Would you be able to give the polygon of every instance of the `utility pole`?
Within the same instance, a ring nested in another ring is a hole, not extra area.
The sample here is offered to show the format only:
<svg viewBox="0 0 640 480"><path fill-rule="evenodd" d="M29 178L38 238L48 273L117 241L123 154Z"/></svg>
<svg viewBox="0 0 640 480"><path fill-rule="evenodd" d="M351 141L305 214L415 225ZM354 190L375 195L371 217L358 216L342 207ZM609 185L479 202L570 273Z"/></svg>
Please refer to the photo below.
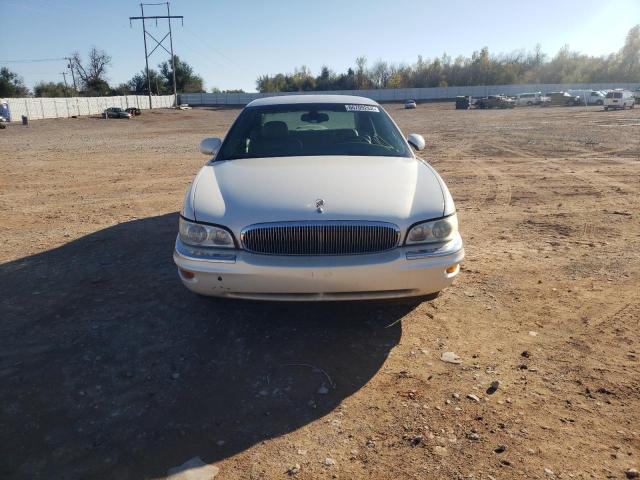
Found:
<svg viewBox="0 0 640 480"><path fill-rule="evenodd" d="M175 62L173 50L171 23L171 19L181 19L183 25L184 16L176 16L170 14L169 2L165 2L167 7L167 15L162 15L144 16L144 5L162 5L162 3L141 3L141 16L137 17L129 17L131 26L131 20L142 20L143 32L143 37L145 52L146 73L148 88L150 109L152 108L151 89L151 83L149 73L148 59L158 47L162 47L171 57L173 74L174 100L177 104L177 91L175 71ZM145 20L155 20L157 25L158 19L167 19L168 23L169 31L161 40L157 40L153 35L146 30L146 25ZM154 48L149 53L147 47L147 36L151 38L156 44ZM164 40L169 36L170 48L170 52L163 44Z"/></svg>
<svg viewBox="0 0 640 480"><path fill-rule="evenodd" d="M68 62L68 68L70 69L73 83L75 93L76 91L77 93L77 88L76 81L74 73L74 67L73 69L72 59L69 57L64 57Z"/></svg>
<svg viewBox="0 0 640 480"><path fill-rule="evenodd" d="M66 78L67 72L63 72L65 71L61 72L62 77L63 76L65 88L66 90L68 87L67 80Z"/></svg>

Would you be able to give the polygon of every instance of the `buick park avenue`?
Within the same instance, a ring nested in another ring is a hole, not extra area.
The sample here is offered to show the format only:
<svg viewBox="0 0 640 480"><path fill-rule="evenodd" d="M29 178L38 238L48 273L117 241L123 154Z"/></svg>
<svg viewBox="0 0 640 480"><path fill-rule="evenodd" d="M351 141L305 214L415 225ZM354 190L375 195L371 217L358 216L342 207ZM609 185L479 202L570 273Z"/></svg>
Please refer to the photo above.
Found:
<svg viewBox="0 0 640 480"><path fill-rule="evenodd" d="M432 297L451 284L465 255L454 204L446 185L433 168L413 153L426 147L423 137L413 133L405 139L396 124L379 104L367 98L336 95L294 95L258 99L245 106L224 139L208 138L202 141L200 151L210 157L188 188L180 216L173 258L184 286L201 295L264 300L356 300L407 297Z"/></svg>

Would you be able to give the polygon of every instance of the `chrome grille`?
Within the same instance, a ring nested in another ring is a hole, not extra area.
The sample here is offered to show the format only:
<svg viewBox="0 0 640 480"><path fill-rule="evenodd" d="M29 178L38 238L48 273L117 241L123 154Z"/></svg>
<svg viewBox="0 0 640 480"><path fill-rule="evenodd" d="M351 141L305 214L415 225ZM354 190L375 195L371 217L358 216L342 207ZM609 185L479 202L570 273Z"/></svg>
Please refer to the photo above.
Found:
<svg viewBox="0 0 640 480"><path fill-rule="evenodd" d="M256 224L246 227L241 233L241 240L245 249L253 253L277 255L345 255L364 254L382 252L396 247L400 236L400 232L397 226L389 223L357 221L310 221L306 222L288 222Z"/></svg>

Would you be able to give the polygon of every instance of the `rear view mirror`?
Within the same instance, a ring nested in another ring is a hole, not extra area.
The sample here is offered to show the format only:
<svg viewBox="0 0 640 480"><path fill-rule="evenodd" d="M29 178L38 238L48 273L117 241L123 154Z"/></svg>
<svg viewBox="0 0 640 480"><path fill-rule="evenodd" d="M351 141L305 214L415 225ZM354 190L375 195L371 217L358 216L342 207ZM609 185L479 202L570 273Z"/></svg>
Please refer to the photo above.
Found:
<svg viewBox="0 0 640 480"><path fill-rule="evenodd" d="M418 151L423 150L425 147L425 141L422 135L413 133L408 136L407 140L410 145Z"/></svg>
<svg viewBox="0 0 640 480"><path fill-rule="evenodd" d="M301 115L301 121L311 123L320 123L329 121L329 116L325 113L323 113L316 111L311 111Z"/></svg>
<svg viewBox="0 0 640 480"><path fill-rule="evenodd" d="M222 143L220 138L212 137L210 138L206 138L201 142L200 147L200 152L205 155L210 156L215 156L220 148Z"/></svg>

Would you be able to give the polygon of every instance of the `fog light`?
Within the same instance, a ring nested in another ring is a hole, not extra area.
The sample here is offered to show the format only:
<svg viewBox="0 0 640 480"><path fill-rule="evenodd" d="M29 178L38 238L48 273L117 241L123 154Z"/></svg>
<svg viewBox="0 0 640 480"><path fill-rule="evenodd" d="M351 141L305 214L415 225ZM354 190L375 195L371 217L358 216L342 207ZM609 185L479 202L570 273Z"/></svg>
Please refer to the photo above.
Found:
<svg viewBox="0 0 640 480"><path fill-rule="evenodd" d="M194 273L183 269L179 269L179 271L182 277L185 279L189 280L194 278L195 276L195 274Z"/></svg>
<svg viewBox="0 0 640 480"><path fill-rule="evenodd" d="M458 270L459 266L457 263L446 268L445 272L448 274L452 274L456 272Z"/></svg>

